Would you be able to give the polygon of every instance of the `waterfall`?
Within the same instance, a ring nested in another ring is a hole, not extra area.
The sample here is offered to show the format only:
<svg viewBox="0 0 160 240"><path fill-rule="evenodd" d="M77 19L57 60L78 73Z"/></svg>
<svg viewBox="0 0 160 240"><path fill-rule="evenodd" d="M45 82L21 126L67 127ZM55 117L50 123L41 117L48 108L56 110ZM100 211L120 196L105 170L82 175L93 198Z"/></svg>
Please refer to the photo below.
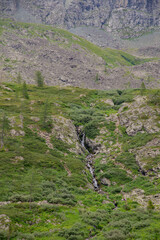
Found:
<svg viewBox="0 0 160 240"><path fill-rule="evenodd" d="M92 176L92 182L95 189L96 190L98 190L98 183L95 177L94 170L92 166L93 166L93 160L92 162L93 155L91 154L89 154L86 159L87 161L87 166Z"/></svg>
<svg viewBox="0 0 160 240"><path fill-rule="evenodd" d="M93 165L93 159L92 161L93 157L93 154L88 154L88 155L86 158L87 162L87 166L92 176L92 182L95 190L98 190L99 186L98 188L98 183L95 177ZM83 133L81 142L81 146L87 150L88 153L89 153L87 149L86 148L85 144L85 140L86 136L85 138L85 133Z"/></svg>
<svg viewBox="0 0 160 240"><path fill-rule="evenodd" d="M82 138L81 144L84 149L85 147L85 133L83 133Z"/></svg>

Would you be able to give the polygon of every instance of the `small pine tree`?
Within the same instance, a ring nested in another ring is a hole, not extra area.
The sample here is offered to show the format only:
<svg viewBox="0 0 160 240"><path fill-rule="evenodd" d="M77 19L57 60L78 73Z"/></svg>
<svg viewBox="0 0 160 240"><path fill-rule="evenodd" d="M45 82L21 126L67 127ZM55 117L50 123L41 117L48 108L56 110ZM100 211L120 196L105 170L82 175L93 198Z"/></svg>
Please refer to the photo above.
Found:
<svg viewBox="0 0 160 240"><path fill-rule="evenodd" d="M141 84L141 89L146 89L145 83L143 81Z"/></svg>
<svg viewBox="0 0 160 240"><path fill-rule="evenodd" d="M49 115L49 105L48 100L47 100L44 105L44 107L41 118L42 125L42 129L43 128L47 131L49 132L51 130L52 126L52 121Z"/></svg>
<svg viewBox="0 0 160 240"><path fill-rule="evenodd" d="M151 200L148 201L147 209L149 210L153 210L155 208Z"/></svg>
<svg viewBox="0 0 160 240"><path fill-rule="evenodd" d="M43 77L41 72L40 71L36 71L36 75L35 73L36 77L35 75L37 84L38 87L43 87L44 83L44 77Z"/></svg>
<svg viewBox="0 0 160 240"><path fill-rule="evenodd" d="M99 80L99 76L97 72L96 76L96 80L94 81L98 82Z"/></svg>
<svg viewBox="0 0 160 240"><path fill-rule="evenodd" d="M40 194L41 192L41 187L40 180L41 182L41 177L37 170L33 167L32 167L28 172L25 177L24 179L24 183L23 188L24 186L25 191L27 191L29 195L29 200L30 210L31 208L31 204L34 199L34 197L36 194Z"/></svg>
<svg viewBox="0 0 160 240"><path fill-rule="evenodd" d="M141 84L141 95L143 95L146 89L145 83L143 81Z"/></svg>
<svg viewBox="0 0 160 240"><path fill-rule="evenodd" d="M4 144L5 135L7 135L5 133L7 128L8 130L9 126L9 123L8 118L7 118L5 113L4 113L2 118L1 131L0 141L1 143L1 148L3 148Z"/></svg>
<svg viewBox="0 0 160 240"><path fill-rule="evenodd" d="M160 90L157 91L153 93L153 94L149 96L149 99L150 103L154 104L155 105L160 106Z"/></svg>
<svg viewBox="0 0 160 240"><path fill-rule="evenodd" d="M25 99L29 99L29 96L27 90L27 85L25 81L23 82L22 91L23 96Z"/></svg>
<svg viewBox="0 0 160 240"><path fill-rule="evenodd" d="M48 116L48 100L47 100L44 106L44 110L42 116L42 126L45 128Z"/></svg>
<svg viewBox="0 0 160 240"><path fill-rule="evenodd" d="M121 90L117 90L117 93L120 95L122 95L123 91Z"/></svg>
<svg viewBox="0 0 160 240"><path fill-rule="evenodd" d="M17 79L17 83L20 84L22 83L22 77L20 73L18 73Z"/></svg>

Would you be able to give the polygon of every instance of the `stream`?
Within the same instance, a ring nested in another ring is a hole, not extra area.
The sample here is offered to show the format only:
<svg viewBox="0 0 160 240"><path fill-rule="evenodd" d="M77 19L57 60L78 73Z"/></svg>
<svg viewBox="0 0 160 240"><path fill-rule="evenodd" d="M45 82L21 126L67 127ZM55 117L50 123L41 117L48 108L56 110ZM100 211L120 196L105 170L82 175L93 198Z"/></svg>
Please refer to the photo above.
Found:
<svg viewBox="0 0 160 240"><path fill-rule="evenodd" d="M79 139L80 142L83 149L85 149L85 152L86 150L88 154L86 158L86 165L90 172L92 177L92 183L95 191L96 191L100 194L105 194L108 201L109 197L108 193L103 191L98 184L98 183L95 177L94 168L93 164L94 154L90 152L87 148L88 148L87 146L85 133L84 133L80 135L78 135ZM113 209L117 209L117 205L116 201L113 201L113 203L115 206L115 208Z"/></svg>
<svg viewBox="0 0 160 240"><path fill-rule="evenodd" d="M90 153L89 152L86 147L85 144L85 140L86 136L85 138L85 133L83 133L81 142L81 146L88 152L88 154L86 158L87 164L86 164L88 169L89 169L90 172L92 176L92 183L94 187L95 190L97 191L99 189L97 180L96 180L94 172L93 163L93 157L94 155Z"/></svg>

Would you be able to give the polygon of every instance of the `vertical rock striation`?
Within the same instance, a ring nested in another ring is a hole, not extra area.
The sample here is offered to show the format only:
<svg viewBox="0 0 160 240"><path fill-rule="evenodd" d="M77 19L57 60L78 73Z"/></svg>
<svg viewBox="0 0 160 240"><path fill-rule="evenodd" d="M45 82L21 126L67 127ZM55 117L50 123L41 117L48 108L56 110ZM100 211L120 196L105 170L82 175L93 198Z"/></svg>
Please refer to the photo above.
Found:
<svg viewBox="0 0 160 240"><path fill-rule="evenodd" d="M112 31L112 30L121 31L128 31L133 32L133 28L137 32L144 30L151 27L160 27L160 0L73 0L31 0L0 0L0 10L1 14L14 17L15 19L27 22L41 22L47 24L55 25L61 27L71 28L84 25L87 26L93 26L106 29Z"/></svg>

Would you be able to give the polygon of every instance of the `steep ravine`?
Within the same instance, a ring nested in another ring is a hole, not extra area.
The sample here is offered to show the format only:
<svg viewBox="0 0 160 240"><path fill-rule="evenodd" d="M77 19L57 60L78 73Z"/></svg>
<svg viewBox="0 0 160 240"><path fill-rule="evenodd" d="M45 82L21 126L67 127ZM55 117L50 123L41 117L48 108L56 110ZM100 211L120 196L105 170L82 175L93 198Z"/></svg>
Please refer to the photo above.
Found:
<svg viewBox="0 0 160 240"><path fill-rule="evenodd" d="M92 154L86 145L86 138L85 133L82 133L81 138L80 137L81 136L78 136L80 140L81 145L83 149L85 149L86 152L88 152L88 154L86 158L86 165L90 172L92 177L92 183L95 190L98 191L99 189L98 183L95 176L93 162L93 156L94 158L93 152Z"/></svg>

